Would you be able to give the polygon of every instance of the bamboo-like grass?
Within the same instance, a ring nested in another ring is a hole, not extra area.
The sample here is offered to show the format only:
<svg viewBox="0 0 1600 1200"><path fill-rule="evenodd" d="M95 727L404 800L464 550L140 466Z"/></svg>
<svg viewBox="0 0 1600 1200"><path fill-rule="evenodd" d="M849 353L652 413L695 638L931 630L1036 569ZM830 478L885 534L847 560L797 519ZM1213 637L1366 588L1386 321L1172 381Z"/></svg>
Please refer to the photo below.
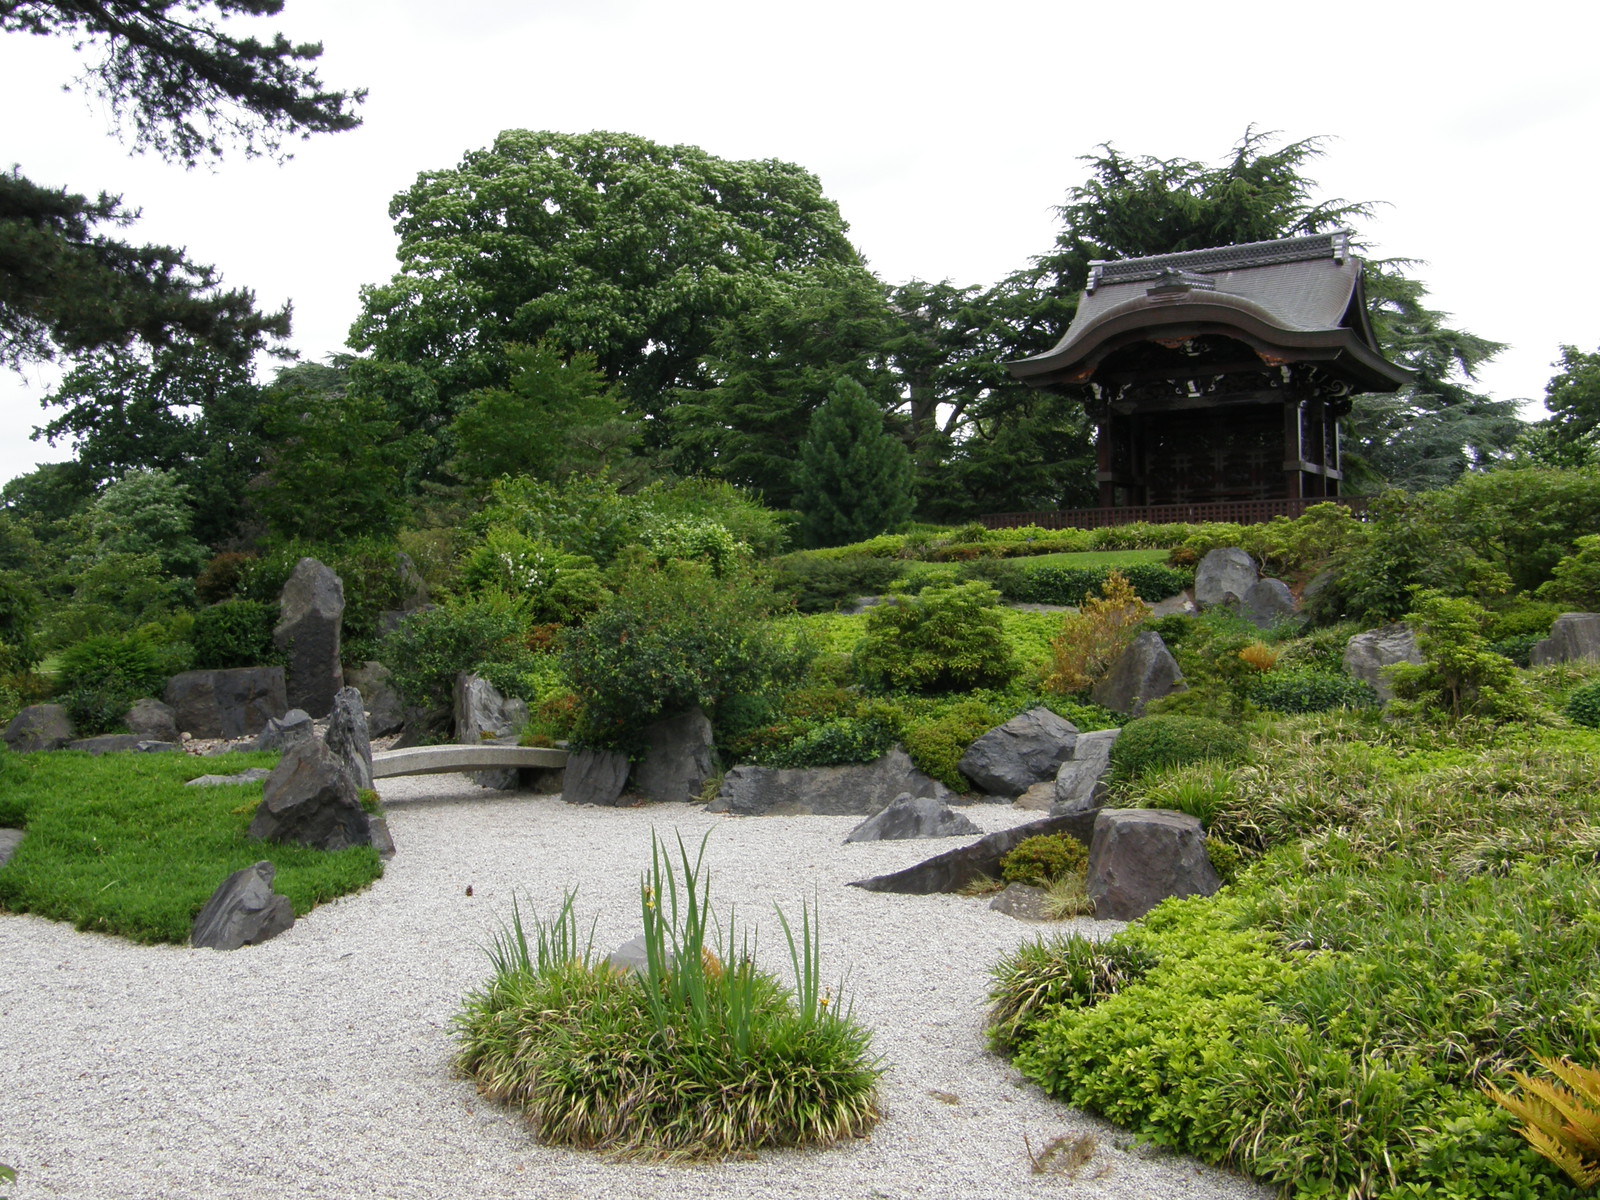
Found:
<svg viewBox="0 0 1600 1200"><path fill-rule="evenodd" d="M488 1097L521 1107L540 1141L603 1151L618 1156L673 1160L716 1159L749 1155L765 1147L831 1143L865 1134L877 1120L878 1063L871 1053L870 1036L821 976L820 939L813 906L804 905L797 929L779 911L797 984L790 990L754 964L754 938L712 917L703 843L693 859L680 841L676 860L657 842L640 890L647 960L643 971L619 970L594 957L592 932L582 937L570 891L554 918L524 923L519 906L487 951L494 975L467 999L457 1022L461 1045L458 1063Z"/></svg>

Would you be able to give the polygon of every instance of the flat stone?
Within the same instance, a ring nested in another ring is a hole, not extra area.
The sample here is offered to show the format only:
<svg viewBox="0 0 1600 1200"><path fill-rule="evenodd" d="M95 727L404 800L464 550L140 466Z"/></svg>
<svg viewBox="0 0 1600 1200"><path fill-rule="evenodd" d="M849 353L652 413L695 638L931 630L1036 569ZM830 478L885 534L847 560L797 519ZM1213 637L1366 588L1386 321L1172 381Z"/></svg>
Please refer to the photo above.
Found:
<svg viewBox="0 0 1600 1200"><path fill-rule="evenodd" d="M329 715L335 693L344 685L340 653L342 617L345 605L343 583L333 570L312 557L300 559L280 595L280 618L273 635L274 645L287 657L286 682L288 702L318 718ZM318 502L318 498L307 497L308 504Z"/></svg>
<svg viewBox="0 0 1600 1200"><path fill-rule="evenodd" d="M368 827L371 838L371 843L383 859L392 858L397 851L386 817L368 815Z"/></svg>
<svg viewBox="0 0 1600 1200"><path fill-rule="evenodd" d="M1106 780L1110 772L1110 754L1121 729L1108 729L1080 734L1075 747L1073 759L1062 765L1054 782L1055 799L1051 811L1055 813L1080 812L1096 807L1102 802L1107 788Z"/></svg>
<svg viewBox="0 0 1600 1200"><path fill-rule="evenodd" d="M946 803L931 797L916 797L904 792L881 811L855 827L844 841L848 843L979 835L982 831L966 817L953 811Z"/></svg>
<svg viewBox="0 0 1600 1200"><path fill-rule="evenodd" d="M263 781L271 775L270 768L249 768L234 774L207 774L187 781L185 786L198 787L206 787L254 783Z"/></svg>
<svg viewBox="0 0 1600 1200"><path fill-rule="evenodd" d="M1020 795L1034 784L1054 779L1060 764L1070 759L1078 733L1076 727L1047 708L1039 707L1021 714L977 738L966 751L958 764L961 773L983 791L1014 797Z"/></svg>
<svg viewBox="0 0 1600 1200"><path fill-rule="evenodd" d="M25 830L11 828L0 828L0 867L4 866L12 857L25 836Z"/></svg>
<svg viewBox="0 0 1600 1200"><path fill-rule="evenodd" d="M1243 549L1234 547L1215 549L1207 553L1197 565L1193 599L1200 610L1227 604L1240 604L1249 590L1260 577L1258 563Z"/></svg>
<svg viewBox="0 0 1600 1200"><path fill-rule="evenodd" d="M1403 663L1421 664L1423 660L1413 630L1401 623L1394 623L1349 638L1343 658L1344 669L1354 678L1374 688L1380 700L1386 703L1393 698L1393 690L1384 668Z"/></svg>
<svg viewBox="0 0 1600 1200"><path fill-rule="evenodd" d="M1018 919L1033 921L1045 921L1050 920L1045 908L1047 893L1045 887L1021 883L1010 883L989 903L989 908Z"/></svg>
<svg viewBox="0 0 1600 1200"><path fill-rule="evenodd" d="M75 733L66 709L59 704L38 704L25 707L12 720L1 737L14 754L57 750L73 740Z"/></svg>
<svg viewBox="0 0 1600 1200"><path fill-rule="evenodd" d="M293 926L295 919L292 905L288 898L271 890L276 866L265 860L231 874L207 902L193 922L190 941L196 947L229 950L266 941Z"/></svg>
<svg viewBox="0 0 1600 1200"><path fill-rule="evenodd" d="M155 741L133 734L106 734L69 742L65 749L86 752L96 757L110 753L156 753L177 752L182 748L176 743Z"/></svg>
<svg viewBox="0 0 1600 1200"><path fill-rule="evenodd" d="M1182 812L1150 809L1100 810L1096 815L1087 869L1086 890L1097 919L1135 920L1167 898L1214 894L1222 886L1205 850L1203 829L1198 819Z"/></svg>
<svg viewBox="0 0 1600 1200"><path fill-rule="evenodd" d="M1097 814L1090 812L1051 816L991 834L968 846L949 851L897 872L853 882L849 885L867 890L904 894L930 894L955 892L981 876L996 877L1000 874L1000 859L1028 837L1065 832L1087 845L1092 837Z"/></svg>
<svg viewBox="0 0 1600 1200"><path fill-rule="evenodd" d="M1182 675L1178 665L1158 633L1147 631L1138 635L1117 659L1108 672L1090 691L1094 702L1114 712L1134 716L1141 715L1149 703L1170 694L1182 685Z"/></svg>
<svg viewBox="0 0 1600 1200"><path fill-rule="evenodd" d="M886 807L899 795L930 796L948 803L956 797L949 788L919 771L902 748L897 745L873 763L811 768L776 768L742 765L728 771L715 800L707 806L707 811L746 815L805 815L872 816Z"/></svg>
<svg viewBox="0 0 1600 1200"><path fill-rule="evenodd" d="M1530 665L1535 667L1565 662L1600 662L1600 613L1567 613L1559 616L1554 623L1549 636L1532 647L1529 656Z"/></svg>

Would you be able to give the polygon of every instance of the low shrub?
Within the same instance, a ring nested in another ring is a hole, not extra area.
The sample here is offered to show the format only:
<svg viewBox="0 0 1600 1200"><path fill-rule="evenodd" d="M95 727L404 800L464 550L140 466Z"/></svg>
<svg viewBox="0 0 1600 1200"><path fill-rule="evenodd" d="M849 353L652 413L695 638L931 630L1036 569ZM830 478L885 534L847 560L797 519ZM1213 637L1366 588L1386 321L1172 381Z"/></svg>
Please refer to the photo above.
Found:
<svg viewBox="0 0 1600 1200"><path fill-rule="evenodd" d="M62 652L57 658L57 689L79 735L99 734L118 727L130 704L141 697L159 695L175 664L168 649L156 644L145 631L123 635L105 634L88 638Z"/></svg>
<svg viewBox="0 0 1600 1200"><path fill-rule="evenodd" d="M1575 724L1586 727L1600 729L1600 679L1572 691L1563 710L1564 715Z"/></svg>
<svg viewBox="0 0 1600 1200"><path fill-rule="evenodd" d="M961 793L969 791L972 786L959 771L957 764L975 739L1016 714L978 699L962 699L934 714L908 720L902 731L902 743L916 766L926 774Z"/></svg>
<svg viewBox="0 0 1600 1200"><path fill-rule="evenodd" d="M1004 882L1043 885L1072 874L1082 874L1087 864L1088 850L1079 840L1065 833L1027 837L1000 859L1001 877Z"/></svg>
<svg viewBox="0 0 1600 1200"><path fill-rule="evenodd" d="M944 692L1005 685L1016 673L1018 665L1004 636L1002 620L996 609L998 594L982 583L933 586L914 598L893 598L867 611L865 633L854 652L853 666L864 685L882 691Z"/></svg>
<svg viewBox="0 0 1600 1200"><path fill-rule="evenodd" d="M523 613L529 623L564 624L579 621L599 606L609 594L601 573L591 558L566 552L549 543L532 539L507 526L495 525L488 528L482 541L465 553L459 573L462 586L470 592L499 591L520 598Z"/></svg>
<svg viewBox="0 0 1600 1200"><path fill-rule="evenodd" d="M991 1047L1002 1053L1011 1053L1030 1036L1035 1025L1060 1011L1090 1007L1145 975L1158 961L1145 947L1129 940L1096 941L1075 937L1028 941L1000 959L991 973L995 983L990 993L987 1034Z"/></svg>
<svg viewBox="0 0 1600 1200"><path fill-rule="evenodd" d="M1561 609L1576 608L1586 611L1600 611L1600 534L1592 534L1576 538L1573 552L1560 560L1553 569L1552 578L1538 588L1538 595L1547 600L1556 602Z"/></svg>
<svg viewBox="0 0 1600 1200"><path fill-rule="evenodd" d="M457 674L487 662L515 662L526 653L527 617L516 599L500 592L487 592L474 596L450 600L436 608L420 610L407 615L384 640L381 660L391 667L395 685L408 705L424 709L449 707Z"/></svg>
<svg viewBox="0 0 1600 1200"><path fill-rule="evenodd" d="M752 944L732 924L717 923L710 908L701 857L692 861L680 842L677 868L658 844L640 890L647 962L640 971L618 971L596 961L577 925L571 893L553 922L534 922L531 940L517 910L489 952L495 975L469 998L456 1021L462 1045L458 1062L487 1096L520 1106L540 1140L636 1157L715 1160L774 1146L826 1144L865 1133L876 1121L878 1067L870 1052L870 1033L854 1021L850 1008L821 978L818 928L808 908L796 930L778 913L788 941L795 985L791 992L739 950Z"/></svg>
<svg viewBox="0 0 1600 1200"><path fill-rule="evenodd" d="M1262 676L1250 685L1249 694L1251 701L1262 709L1286 714L1322 712L1337 708L1376 708L1379 704L1378 696L1371 686L1343 673L1309 668L1278 670Z"/></svg>
<svg viewBox="0 0 1600 1200"><path fill-rule="evenodd" d="M1148 772L1117 798L1117 803L1136 807L1179 811L1195 817L1209 829L1221 812L1236 800L1231 768L1208 760Z"/></svg>
<svg viewBox="0 0 1600 1200"><path fill-rule="evenodd" d="M764 765L787 768L814 767L873 762L887 752L898 739L895 727L878 717L839 717L815 726L780 748L762 758Z"/></svg>
<svg viewBox="0 0 1600 1200"><path fill-rule="evenodd" d="M1043 690L1056 694L1071 694L1086 691L1106 673L1133 640L1150 609L1138 597L1121 571L1112 568L1101 587L1101 595L1086 597L1080 612L1065 615L1058 635L1051 641L1051 662L1042 679Z"/></svg>
<svg viewBox="0 0 1600 1200"><path fill-rule="evenodd" d="M872 557L842 558L822 558L812 554L796 554L778 561L774 581L775 589L792 597L797 610L806 613L834 611L845 603L866 595L876 595L887 589L901 574L901 564L889 559Z"/></svg>
<svg viewBox="0 0 1600 1200"><path fill-rule="evenodd" d="M1155 771L1210 761L1226 764L1244 762L1248 752L1247 740L1237 726L1209 718L1178 715L1154 715L1130 721L1113 744L1111 759L1114 780L1136 780Z"/></svg>
<svg viewBox="0 0 1600 1200"><path fill-rule="evenodd" d="M1459 721L1465 716L1501 724L1530 717L1533 710L1532 694L1510 660L1492 651L1482 632L1487 618L1484 610L1470 599L1448 597L1433 591L1418 592L1407 621L1418 630L1417 641L1423 664L1402 664L1389 668L1396 701L1390 706L1392 715Z"/></svg>
<svg viewBox="0 0 1600 1200"><path fill-rule="evenodd" d="M1030 566L1013 560L984 565L978 575L998 587L1009 600L1028 603L1080 606L1093 593L1103 593L1111 572L1119 571L1138 598L1152 602L1167 598L1193 585L1193 572L1150 563L1133 563L1115 567L1081 567L1050 565Z"/></svg>
<svg viewBox="0 0 1600 1200"><path fill-rule="evenodd" d="M227 669L277 663L282 659L273 642L273 631L278 618L277 607L256 601L233 599L209 605L196 612L191 637L194 653L194 666L198 669Z"/></svg>

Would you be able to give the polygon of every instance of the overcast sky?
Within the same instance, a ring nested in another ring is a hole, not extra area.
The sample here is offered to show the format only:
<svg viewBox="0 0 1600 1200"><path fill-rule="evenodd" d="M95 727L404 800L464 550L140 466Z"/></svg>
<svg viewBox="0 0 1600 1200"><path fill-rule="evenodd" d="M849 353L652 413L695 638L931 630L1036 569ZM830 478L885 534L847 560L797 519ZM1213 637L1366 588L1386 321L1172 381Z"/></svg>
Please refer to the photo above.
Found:
<svg viewBox="0 0 1600 1200"><path fill-rule="evenodd" d="M234 157L215 171L186 171L151 157L129 158L95 100L60 89L81 67L65 39L0 36L0 110L6 114L1 158L41 184L120 193L144 214L130 237L180 245L270 306L294 303L294 347L311 359L342 349L363 285L386 280L396 268L387 202L422 171L449 167L506 128L624 131L733 158L788 159L817 174L880 276L989 284L1049 248L1057 224L1052 209L1085 174L1079 158L1107 140L1126 153L1218 161L1251 123L1286 137L1329 136L1326 156L1310 170L1325 197L1388 202L1360 231L1380 255L1416 257L1432 303L1471 332L1510 344L1480 381L1497 398L1539 398L1561 344L1600 345L1596 247L1599 8L1528 1L1517 5L1213 3L891 3L821 0L800 4L538 0L289 0L285 13L265 24L297 41L322 40L325 84L370 89L363 129L301 143L286 166ZM28 440L54 375L35 369L0 379L0 482L69 451Z"/></svg>

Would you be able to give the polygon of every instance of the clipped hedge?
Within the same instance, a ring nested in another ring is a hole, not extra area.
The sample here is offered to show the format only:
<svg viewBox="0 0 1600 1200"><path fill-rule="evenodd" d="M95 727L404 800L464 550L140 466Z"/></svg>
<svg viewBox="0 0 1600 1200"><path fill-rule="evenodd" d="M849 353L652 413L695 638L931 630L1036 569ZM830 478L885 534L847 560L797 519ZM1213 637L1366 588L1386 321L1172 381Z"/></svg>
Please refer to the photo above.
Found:
<svg viewBox="0 0 1600 1200"><path fill-rule="evenodd" d="M999 588L1007 599L1017 602L1079 606L1091 595L1102 594L1108 576L1114 570L1123 575L1140 599L1150 602L1162 600L1193 585L1193 571L1146 563L1111 567L1027 566L1013 562L986 566L983 575Z"/></svg>
<svg viewBox="0 0 1600 1200"><path fill-rule="evenodd" d="M1236 726L1211 718L1172 714L1163 714L1139 718L1127 724L1113 746L1111 761L1115 779L1135 779L1155 771L1206 761L1229 763L1242 762L1248 755L1248 743Z"/></svg>

